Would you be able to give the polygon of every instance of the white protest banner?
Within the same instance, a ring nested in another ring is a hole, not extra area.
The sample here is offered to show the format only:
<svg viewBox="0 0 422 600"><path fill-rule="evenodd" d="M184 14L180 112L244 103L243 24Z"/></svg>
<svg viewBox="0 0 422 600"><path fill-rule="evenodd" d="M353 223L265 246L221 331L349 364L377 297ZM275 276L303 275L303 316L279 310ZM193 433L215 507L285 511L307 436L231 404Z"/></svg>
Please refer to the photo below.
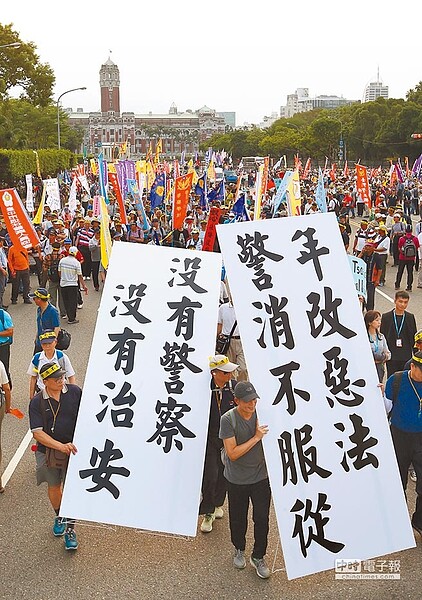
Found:
<svg viewBox="0 0 422 600"><path fill-rule="evenodd" d="M366 559L392 553L415 545L375 367L348 261L334 214L328 213L315 215L220 225L216 227L233 299L250 378L260 397L257 408L260 423L269 425L269 432L263 440L277 520L289 579L333 568L337 559Z"/></svg>
<svg viewBox="0 0 422 600"><path fill-rule="evenodd" d="M115 242L113 248L94 336L74 439L78 452L70 460L60 514L80 519L190 536L196 535L202 476L209 416L210 380L208 357L214 353L220 283L221 255L163 247Z"/></svg>
<svg viewBox="0 0 422 600"><path fill-rule="evenodd" d="M367 299L367 287L366 282L367 266L364 260L352 255L347 255L349 262L356 290L359 295Z"/></svg>
<svg viewBox="0 0 422 600"><path fill-rule="evenodd" d="M47 197L46 204L50 207L52 211L56 210L60 210L61 207L59 186L57 177L49 179L43 180L44 185L45 183Z"/></svg>
<svg viewBox="0 0 422 600"><path fill-rule="evenodd" d="M26 174L25 177L27 191L26 196L26 209L28 213L32 213L34 210L33 186L32 174Z"/></svg>
<svg viewBox="0 0 422 600"><path fill-rule="evenodd" d="M72 181L69 193L68 206L69 209L72 215L74 215L77 205L77 177L75 176Z"/></svg>

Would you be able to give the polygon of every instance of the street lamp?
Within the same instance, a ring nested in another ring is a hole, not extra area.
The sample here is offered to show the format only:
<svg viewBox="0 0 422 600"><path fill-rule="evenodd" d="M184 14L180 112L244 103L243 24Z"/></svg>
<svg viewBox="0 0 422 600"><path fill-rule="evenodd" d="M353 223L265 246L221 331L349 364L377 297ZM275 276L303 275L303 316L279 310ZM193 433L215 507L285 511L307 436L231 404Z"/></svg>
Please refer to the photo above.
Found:
<svg viewBox="0 0 422 600"><path fill-rule="evenodd" d="M22 45L21 44L20 42L13 42L8 44L0 45L0 49L5 48L18 48Z"/></svg>
<svg viewBox="0 0 422 600"><path fill-rule="evenodd" d="M84 87L80 87L76 88L70 89L60 94L57 100L57 129L58 143L58 147L59 151L61 149L60 136L60 117L59 104L60 100L64 95L75 91L85 90L88 88Z"/></svg>

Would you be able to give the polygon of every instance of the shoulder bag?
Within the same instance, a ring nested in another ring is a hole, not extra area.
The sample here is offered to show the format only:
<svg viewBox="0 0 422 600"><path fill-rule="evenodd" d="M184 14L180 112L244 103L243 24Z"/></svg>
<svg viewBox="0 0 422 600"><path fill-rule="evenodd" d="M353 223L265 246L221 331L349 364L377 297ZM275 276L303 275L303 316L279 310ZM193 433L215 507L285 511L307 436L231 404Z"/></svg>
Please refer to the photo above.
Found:
<svg viewBox="0 0 422 600"><path fill-rule="evenodd" d="M216 346L216 353L219 354L226 355L227 352L229 347L230 343L232 337L237 324L237 320L236 319L229 335L222 334L222 332L218 337L217 335Z"/></svg>
<svg viewBox="0 0 422 600"><path fill-rule="evenodd" d="M46 463L48 468L54 468L64 470L67 468L69 457L68 455L56 449L52 448L46 446ZM48 433L47 421L45 411L45 402L44 398L41 392L40 405L42 414L44 429L45 433Z"/></svg>

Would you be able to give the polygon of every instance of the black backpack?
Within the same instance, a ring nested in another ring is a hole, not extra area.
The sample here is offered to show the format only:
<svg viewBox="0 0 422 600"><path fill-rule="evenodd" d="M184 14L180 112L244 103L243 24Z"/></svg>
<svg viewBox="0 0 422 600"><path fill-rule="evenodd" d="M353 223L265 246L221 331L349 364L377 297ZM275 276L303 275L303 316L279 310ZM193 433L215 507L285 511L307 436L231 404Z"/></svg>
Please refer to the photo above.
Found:
<svg viewBox="0 0 422 600"><path fill-rule="evenodd" d="M49 267L48 268L48 277L51 282L58 283L60 280L58 269L59 258L51 262Z"/></svg>
<svg viewBox="0 0 422 600"><path fill-rule="evenodd" d="M407 258L415 258L417 252L416 245L412 237L407 237L403 245L401 250L403 255Z"/></svg>

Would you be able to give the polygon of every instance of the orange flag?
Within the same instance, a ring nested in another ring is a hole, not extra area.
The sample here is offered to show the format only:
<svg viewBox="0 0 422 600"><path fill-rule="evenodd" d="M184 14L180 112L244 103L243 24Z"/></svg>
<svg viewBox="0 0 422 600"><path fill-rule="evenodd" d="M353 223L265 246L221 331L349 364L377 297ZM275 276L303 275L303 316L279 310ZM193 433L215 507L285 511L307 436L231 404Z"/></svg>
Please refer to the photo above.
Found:
<svg viewBox="0 0 422 600"><path fill-rule="evenodd" d="M368 210L372 208L371 197L369 186L367 168L359 164L356 164L356 178L357 176L356 184L357 194L364 202L368 206Z"/></svg>
<svg viewBox="0 0 422 600"><path fill-rule="evenodd" d="M192 184L193 173L188 173L188 174L175 179L174 186L173 218L173 229L177 229L182 226L185 218Z"/></svg>
<svg viewBox="0 0 422 600"><path fill-rule="evenodd" d="M8 232L10 236L13 245L20 247L27 250L39 244L39 239L19 196L15 189L0 190L0 206L6 226Z"/></svg>

